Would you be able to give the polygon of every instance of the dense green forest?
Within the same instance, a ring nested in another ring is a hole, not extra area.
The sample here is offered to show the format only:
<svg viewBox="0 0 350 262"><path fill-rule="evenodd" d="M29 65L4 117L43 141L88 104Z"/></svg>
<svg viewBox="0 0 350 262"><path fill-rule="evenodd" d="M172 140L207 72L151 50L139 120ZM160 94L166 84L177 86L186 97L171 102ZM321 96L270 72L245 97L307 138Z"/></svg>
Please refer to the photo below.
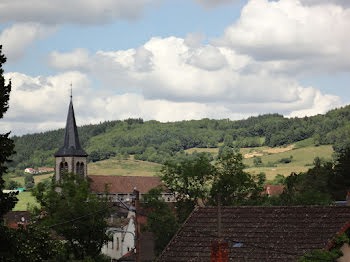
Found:
<svg viewBox="0 0 350 262"><path fill-rule="evenodd" d="M167 159L192 147L209 148L220 147L222 151L228 148L252 147L265 145L272 147L289 144L309 138L313 138L315 145L331 144L336 152L340 152L350 145L350 105L345 107L330 111L324 115L300 118L286 118L278 114L267 114L236 121L225 119L220 120L208 119L185 121L162 123L154 120L146 121L139 119L129 119L122 121L110 121L94 125L86 125L78 128L81 144L89 155L89 161L97 161L116 156L124 157L128 155L134 155L135 159L145 160L153 162L162 163ZM13 157L13 161L8 165L12 169L23 169L27 167L53 166L54 161L53 154L63 142L64 129L13 137L16 153Z"/></svg>

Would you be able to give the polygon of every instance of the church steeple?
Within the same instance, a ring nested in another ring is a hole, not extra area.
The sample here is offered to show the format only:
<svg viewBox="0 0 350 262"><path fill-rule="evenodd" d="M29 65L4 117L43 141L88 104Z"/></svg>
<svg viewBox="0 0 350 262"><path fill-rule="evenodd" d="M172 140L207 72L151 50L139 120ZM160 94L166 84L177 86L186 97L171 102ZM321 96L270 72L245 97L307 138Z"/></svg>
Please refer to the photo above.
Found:
<svg viewBox="0 0 350 262"><path fill-rule="evenodd" d="M82 156L86 157L87 153L82 149L80 144L75 118L74 110L72 100L72 98L69 105L69 108L67 118L65 131L64 144L55 154L56 157L67 156Z"/></svg>
<svg viewBox="0 0 350 262"><path fill-rule="evenodd" d="M87 154L81 146L80 143L76 124L74 111L72 99L72 90L71 92L70 101L65 130L64 144L59 149L55 154L55 160L56 164L55 167L56 181L60 181L61 177L63 173L70 172L81 175L87 177Z"/></svg>

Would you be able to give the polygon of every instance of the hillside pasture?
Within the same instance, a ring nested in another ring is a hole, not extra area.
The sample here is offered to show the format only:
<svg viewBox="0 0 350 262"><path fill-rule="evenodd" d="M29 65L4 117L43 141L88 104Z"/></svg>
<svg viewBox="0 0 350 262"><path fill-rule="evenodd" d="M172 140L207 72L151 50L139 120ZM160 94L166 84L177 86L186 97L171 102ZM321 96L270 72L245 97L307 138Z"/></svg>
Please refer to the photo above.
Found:
<svg viewBox="0 0 350 262"><path fill-rule="evenodd" d="M311 168L314 160L317 157L327 160L332 160L332 156L333 152L332 146L328 145L322 146L312 146L304 147L283 152L279 153L265 155L261 157L263 164L261 167L254 167L253 158L244 159L243 162L250 167L245 170L248 172L256 174L262 172L266 173L267 179L273 179L277 174L281 174L285 176L289 175L293 172L299 173L300 172L304 172ZM280 159L286 158L290 158L292 155L292 161L289 163L278 163ZM266 167L267 162L273 163L277 163L275 167Z"/></svg>
<svg viewBox="0 0 350 262"><path fill-rule="evenodd" d="M16 205L13 210L14 211L25 211L27 210L29 206L35 205L37 206L39 205L36 200L31 194L31 192L27 192L29 191L25 192L21 192L17 195L18 201Z"/></svg>
<svg viewBox="0 0 350 262"><path fill-rule="evenodd" d="M126 160L121 160L114 158L109 159L92 163L89 163L88 170L88 175L99 175L122 176L153 176L160 172L161 166L160 164L145 161L137 160L130 158Z"/></svg>

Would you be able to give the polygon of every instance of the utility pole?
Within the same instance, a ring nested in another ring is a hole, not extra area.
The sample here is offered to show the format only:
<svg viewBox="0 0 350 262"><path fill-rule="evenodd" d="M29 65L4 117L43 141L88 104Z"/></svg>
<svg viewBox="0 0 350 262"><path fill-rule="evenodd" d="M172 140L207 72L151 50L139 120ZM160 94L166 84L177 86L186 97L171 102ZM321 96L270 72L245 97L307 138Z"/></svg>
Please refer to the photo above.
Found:
<svg viewBox="0 0 350 262"><path fill-rule="evenodd" d="M139 204L139 190L138 192L135 188L134 190L135 202L135 217L136 241L136 262L140 262L140 250L141 252L140 245L140 224L138 220Z"/></svg>

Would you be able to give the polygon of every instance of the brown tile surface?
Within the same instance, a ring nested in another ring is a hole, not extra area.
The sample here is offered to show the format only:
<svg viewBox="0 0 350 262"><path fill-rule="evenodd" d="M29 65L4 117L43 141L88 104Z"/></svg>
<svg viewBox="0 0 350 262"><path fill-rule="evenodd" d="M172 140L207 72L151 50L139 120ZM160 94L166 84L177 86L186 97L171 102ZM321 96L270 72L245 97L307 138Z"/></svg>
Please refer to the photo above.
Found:
<svg viewBox="0 0 350 262"><path fill-rule="evenodd" d="M340 231L349 225L350 219L350 207L338 206L301 206L299 207L222 207L222 231L223 239L228 242L230 261L239 261L260 262L269 261L273 262L294 261L299 257L312 250L326 248ZM163 252L157 261L161 262L166 261L173 262L190 261L202 262L210 261L210 255L211 243L217 240L217 207L200 207L195 209L179 231ZM237 243L243 243L242 247L233 247Z"/></svg>
<svg viewBox="0 0 350 262"><path fill-rule="evenodd" d="M103 193L105 190L105 185L108 185L109 193L132 193L135 187L141 194L145 194L151 189L158 186L163 184L159 178L157 177L130 176L106 176L92 175L88 177L91 179L91 183L90 187L93 192L98 193Z"/></svg>

